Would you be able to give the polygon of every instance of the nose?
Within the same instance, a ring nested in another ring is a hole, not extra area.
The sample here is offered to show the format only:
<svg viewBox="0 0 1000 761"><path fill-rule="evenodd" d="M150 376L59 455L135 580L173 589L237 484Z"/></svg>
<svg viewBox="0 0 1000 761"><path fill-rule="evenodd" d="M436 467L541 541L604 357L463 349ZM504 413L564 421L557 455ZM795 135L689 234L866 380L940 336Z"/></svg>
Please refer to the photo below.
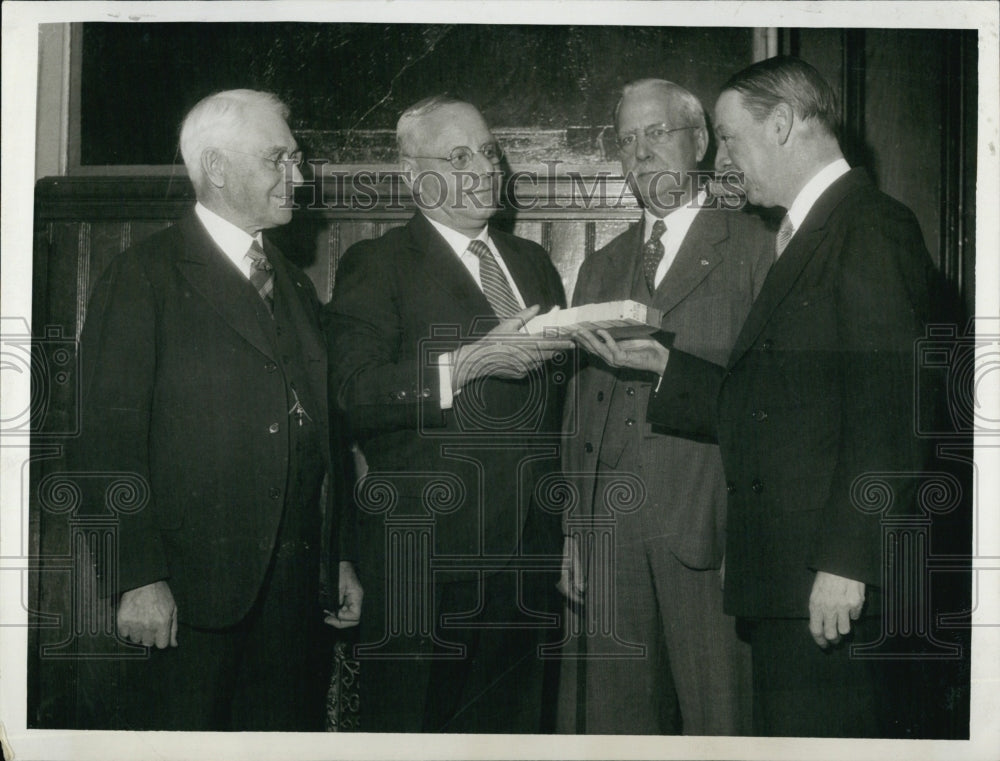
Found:
<svg viewBox="0 0 1000 761"><path fill-rule="evenodd" d="M644 134L641 131L636 134L635 147L635 156L638 161L643 161L650 157L651 152L649 144Z"/></svg>
<svg viewBox="0 0 1000 761"><path fill-rule="evenodd" d="M728 154L728 151L724 142L719 141L715 159L715 171L724 171L730 169L732 166L732 162Z"/></svg>
<svg viewBox="0 0 1000 761"><path fill-rule="evenodd" d="M299 165L293 163L292 168L291 180L294 185L304 184L305 180L301 172Z"/></svg>

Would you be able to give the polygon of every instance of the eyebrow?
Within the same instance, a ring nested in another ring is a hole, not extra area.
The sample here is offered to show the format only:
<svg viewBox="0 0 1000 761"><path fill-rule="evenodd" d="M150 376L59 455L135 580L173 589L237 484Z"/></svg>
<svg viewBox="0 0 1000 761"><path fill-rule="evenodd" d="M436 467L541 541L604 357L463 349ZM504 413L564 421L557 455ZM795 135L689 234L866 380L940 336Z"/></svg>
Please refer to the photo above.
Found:
<svg viewBox="0 0 1000 761"><path fill-rule="evenodd" d="M271 146L266 152L265 155L280 154L287 152L288 154L292 154L300 150L297 143L293 143L294 147L289 150L288 146L278 145Z"/></svg>

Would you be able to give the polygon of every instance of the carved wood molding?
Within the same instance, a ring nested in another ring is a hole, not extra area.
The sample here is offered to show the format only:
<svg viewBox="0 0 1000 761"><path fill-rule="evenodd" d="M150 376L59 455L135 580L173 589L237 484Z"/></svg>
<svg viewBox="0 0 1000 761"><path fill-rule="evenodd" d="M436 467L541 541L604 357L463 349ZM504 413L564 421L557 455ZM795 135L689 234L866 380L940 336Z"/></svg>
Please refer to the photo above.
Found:
<svg viewBox="0 0 1000 761"><path fill-rule="evenodd" d="M104 176L44 178L37 183L35 191L35 215L37 221L123 219L172 219L179 216L195 202L194 190L186 176ZM586 173L572 169L557 175L552 164L511 169L506 179L502 217L516 216L517 220L634 219L639 207L623 178L605 170ZM332 219L405 219L412 215L415 205L408 189L393 165L368 169L327 167L314 179L295 190L296 213L314 215Z"/></svg>

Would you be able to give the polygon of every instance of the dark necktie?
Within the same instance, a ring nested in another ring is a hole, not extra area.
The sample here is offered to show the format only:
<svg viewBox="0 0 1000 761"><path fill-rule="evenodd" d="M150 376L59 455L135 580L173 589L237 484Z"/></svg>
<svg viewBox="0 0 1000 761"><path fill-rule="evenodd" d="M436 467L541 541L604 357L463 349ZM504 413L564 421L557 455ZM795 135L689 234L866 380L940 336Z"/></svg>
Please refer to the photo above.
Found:
<svg viewBox="0 0 1000 761"><path fill-rule="evenodd" d="M781 222L776 239L776 258L780 257L794 234L795 229L787 213Z"/></svg>
<svg viewBox="0 0 1000 761"><path fill-rule="evenodd" d="M666 230L666 226L662 219L657 219L653 226L649 239L643 244L643 259L642 264L644 277L650 294L655 293L656 287L655 279L657 270L665 250L661 239Z"/></svg>
<svg viewBox="0 0 1000 761"><path fill-rule="evenodd" d="M501 319L510 317L522 311L508 281L488 246L482 240L472 240L467 249L478 258L480 263L480 280L483 292L497 316Z"/></svg>
<svg viewBox="0 0 1000 761"><path fill-rule="evenodd" d="M273 313L273 289L274 283L273 268L258 242L255 239L245 256L250 260L250 280L267 306L269 311Z"/></svg>

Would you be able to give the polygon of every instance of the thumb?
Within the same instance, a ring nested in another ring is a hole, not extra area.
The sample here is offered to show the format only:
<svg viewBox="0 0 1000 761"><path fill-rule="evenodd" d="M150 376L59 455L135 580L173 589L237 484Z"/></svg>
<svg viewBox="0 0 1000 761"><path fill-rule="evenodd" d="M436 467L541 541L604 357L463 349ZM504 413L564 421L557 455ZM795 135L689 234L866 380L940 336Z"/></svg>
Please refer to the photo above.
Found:
<svg viewBox="0 0 1000 761"><path fill-rule="evenodd" d="M498 332L519 332L525 323L537 315L540 310L540 306L536 304L528 307L514 315L500 322L497 328Z"/></svg>

